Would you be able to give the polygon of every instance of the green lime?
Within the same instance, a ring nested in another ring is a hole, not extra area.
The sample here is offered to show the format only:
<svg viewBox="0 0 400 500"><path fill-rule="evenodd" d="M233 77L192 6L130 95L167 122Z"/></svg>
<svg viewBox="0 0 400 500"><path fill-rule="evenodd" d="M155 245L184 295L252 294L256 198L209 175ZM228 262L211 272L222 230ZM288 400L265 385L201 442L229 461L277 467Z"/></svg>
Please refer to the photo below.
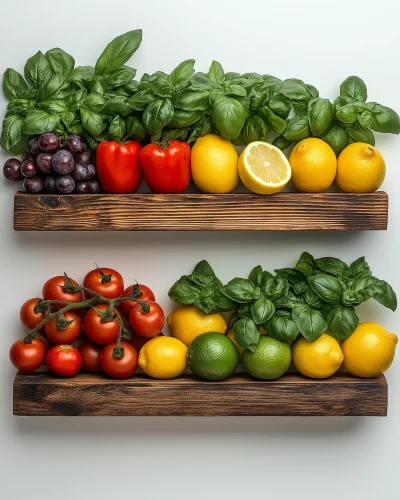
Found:
<svg viewBox="0 0 400 500"><path fill-rule="evenodd" d="M255 378L265 380L272 380L281 377L289 368L291 361L291 350L288 343L275 339L266 335L262 335L254 352L247 349L243 352L243 363L248 373Z"/></svg>
<svg viewBox="0 0 400 500"><path fill-rule="evenodd" d="M236 369L239 360L238 353L233 343L226 335L216 332L209 332L200 335L193 340L189 347L187 356L188 360L188 365L191 371L197 376L205 380L214 381L224 380L230 376Z"/></svg>

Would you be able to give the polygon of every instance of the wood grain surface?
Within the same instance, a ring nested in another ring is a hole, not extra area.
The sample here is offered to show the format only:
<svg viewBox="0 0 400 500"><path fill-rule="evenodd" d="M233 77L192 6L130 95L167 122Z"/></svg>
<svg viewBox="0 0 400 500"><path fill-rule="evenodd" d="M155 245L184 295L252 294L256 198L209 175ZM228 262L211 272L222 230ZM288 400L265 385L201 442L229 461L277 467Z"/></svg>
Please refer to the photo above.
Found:
<svg viewBox="0 0 400 500"><path fill-rule="evenodd" d="M359 379L342 373L321 381L308 379L298 374L288 374L278 380L267 382L254 380L245 374L237 374L223 382L205 382L186 376L171 380L155 380L139 375L127 380L115 380L88 374L81 374L74 378L56 378L46 374L17 374L14 383L14 415L25 416L230 416L385 416L387 412L387 384L384 375L374 379Z"/></svg>
<svg viewBox="0 0 400 500"><path fill-rule="evenodd" d="M15 199L14 228L18 231L106 231L164 230L179 231L202 230L249 230L253 231L274 230L387 230L388 210L388 196L383 191L369 194L324 193L320 194L296 193L280 193L269 196L261 196L249 194L233 194L219 195L197 194L167 195L142 194L120 195L33 195L25 193L17 193Z"/></svg>

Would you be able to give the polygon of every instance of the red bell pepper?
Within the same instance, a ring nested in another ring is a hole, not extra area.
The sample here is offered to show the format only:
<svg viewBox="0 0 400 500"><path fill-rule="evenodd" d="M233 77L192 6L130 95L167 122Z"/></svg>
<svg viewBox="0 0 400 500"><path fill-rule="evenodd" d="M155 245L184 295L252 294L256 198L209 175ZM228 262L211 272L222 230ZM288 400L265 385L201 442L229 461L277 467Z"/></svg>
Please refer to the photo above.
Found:
<svg viewBox="0 0 400 500"><path fill-rule="evenodd" d="M154 143L146 145L140 152L140 161L142 165L146 182L149 188L152 192L161 194L168 193L183 193L187 188L190 182L191 175L190 160L190 147L188 143L176 140L172 140L165 143Z"/></svg>
<svg viewBox="0 0 400 500"><path fill-rule="evenodd" d="M138 189L142 178L142 169L140 163L140 153L141 147L139 143L135 141L120 144L114 141L103 141L98 147L96 153L96 166L99 179L105 193L133 193Z"/></svg>

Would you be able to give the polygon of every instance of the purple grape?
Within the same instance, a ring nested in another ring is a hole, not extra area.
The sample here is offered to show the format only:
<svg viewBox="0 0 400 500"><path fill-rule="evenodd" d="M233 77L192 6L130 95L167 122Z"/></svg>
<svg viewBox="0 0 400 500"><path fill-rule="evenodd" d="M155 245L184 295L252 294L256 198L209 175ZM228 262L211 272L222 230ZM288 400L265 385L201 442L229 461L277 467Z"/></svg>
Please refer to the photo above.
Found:
<svg viewBox="0 0 400 500"><path fill-rule="evenodd" d="M57 134L53 133L45 133L40 136L39 141L38 143L41 150L48 153L53 153L59 150L61 145L61 141L59 136Z"/></svg>
<svg viewBox="0 0 400 500"><path fill-rule="evenodd" d="M78 164L79 163L86 165L90 164L92 160L91 159L91 155L89 151L83 151L85 152L75 155L75 160Z"/></svg>
<svg viewBox="0 0 400 500"><path fill-rule="evenodd" d="M53 173L52 163L52 159L53 155L49 153L42 153L37 157L36 161L37 167L39 171L45 174L49 174Z"/></svg>
<svg viewBox="0 0 400 500"><path fill-rule="evenodd" d="M37 167L34 161L35 160L26 160L22 163L21 168L21 172L23 176L28 178L31 177L35 177L37 174Z"/></svg>
<svg viewBox="0 0 400 500"><path fill-rule="evenodd" d="M34 194L38 194L43 192L44 186L43 179L40 177L31 177L29 178L25 178L23 182L23 188L29 193Z"/></svg>
<svg viewBox="0 0 400 500"><path fill-rule="evenodd" d="M68 194L74 191L75 186L75 182L72 176L70 175L66 175L64 176L58 176L56 179L56 187L58 191L59 192L63 194Z"/></svg>
<svg viewBox="0 0 400 500"><path fill-rule="evenodd" d="M69 174L73 171L75 163L74 157L68 150L62 149L57 152L53 155L52 162L52 166L55 172L61 175Z"/></svg>
<svg viewBox="0 0 400 500"><path fill-rule="evenodd" d="M96 177L96 168L93 164L89 164L88 166L89 172L89 176L88 180L92 180L93 179Z"/></svg>
<svg viewBox="0 0 400 500"><path fill-rule="evenodd" d="M56 177L51 175L52 176L47 176L44 180L44 188L45 192L49 194L53 194L57 192L56 183Z"/></svg>
<svg viewBox="0 0 400 500"><path fill-rule="evenodd" d="M77 182L75 188L74 192L80 194L85 194L89 193L89 183L87 182Z"/></svg>
<svg viewBox="0 0 400 500"><path fill-rule="evenodd" d="M12 158L10 159L9 159L4 163L3 170L4 177L9 181L15 182L19 181L23 179L23 176L21 170L21 163L18 159Z"/></svg>
<svg viewBox="0 0 400 500"><path fill-rule="evenodd" d="M92 181L88 181L89 193L94 194L96 194L100 192L100 185L98 181L96 180L90 180Z"/></svg>
<svg viewBox="0 0 400 500"><path fill-rule="evenodd" d="M88 181L90 176L89 167L89 165L85 165L80 163L75 163L75 166L72 174L75 180L80 181Z"/></svg>
<svg viewBox="0 0 400 500"><path fill-rule="evenodd" d="M34 158L38 156L42 151L39 146L39 139L38 137L34 137L28 141L28 146L27 151L30 156Z"/></svg>
<svg viewBox="0 0 400 500"><path fill-rule="evenodd" d="M25 152L22 158L22 161L29 160L34 160L35 158L29 154L28 150L27 152Z"/></svg>
<svg viewBox="0 0 400 500"><path fill-rule="evenodd" d="M67 150L68 150L73 154L79 154L83 153L86 149L86 144L84 140L79 136L75 135L70 135L72 136L68 136L65 142L65 146Z"/></svg>

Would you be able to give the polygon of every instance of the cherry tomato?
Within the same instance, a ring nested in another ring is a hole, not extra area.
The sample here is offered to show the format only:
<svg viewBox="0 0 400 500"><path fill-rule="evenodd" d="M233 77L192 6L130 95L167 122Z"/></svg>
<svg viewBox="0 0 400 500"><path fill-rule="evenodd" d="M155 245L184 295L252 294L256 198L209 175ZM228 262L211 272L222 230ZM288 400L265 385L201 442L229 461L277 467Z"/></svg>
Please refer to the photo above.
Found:
<svg viewBox="0 0 400 500"><path fill-rule="evenodd" d="M11 361L15 368L24 373L31 373L38 369L43 363L45 358L46 352L44 345L39 339L33 338L31 343L24 343L24 339L17 340L10 348L9 356Z"/></svg>
<svg viewBox="0 0 400 500"><path fill-rule="evenodd" d="M144 314L140 304L135 304L130 314L130 323L132 328L138 335L149 338L156 336L161 332L165 322L165 317L162 309L156 302L150 301L145 302L150 306L150 312Z"/></svg>
<svg viewBox="0 0 400 500"><path fill-rule="evenodd" d="M122 295L124 288L124 282L121 274L114 270L109 268L96 268L88 273L84 279L83 283L83 287L88 288L106 298L113 299L120 297ZM90 297L92 295L86 292L86 296Z"/></svg>
<svg viewBox="0 0 400 500"><path fill-rule="evenodd" d="M134 334L130 340L131 345L139 352L142 347L149 341L151 340L151 338L147 338ZM164 336L163 335L163 333L159 333L159 334L154 337Z"/></svg>
<svg viewBox="0 0 400 500"><path fill-rule="evenodd" d="M42 344L45 350L45 353L46 355L51 346L49 341L43 337L37 337L36 339ZM41 335L43 335L42 333Z"/></svg>
<svg viewBox="0 0 400 500"><path fill-rule="evenodd" d="M118 317L114 320L102 322L100 314L95 310L106 311L109 305L105 304L98 304L87 313L84 320L84 327L86 335L95 343L104 345L116 341L117 339L120 327L120 323Z"/></svg>
<svg viewBox="0 0 400 500"><path fill-rule="evenodd" d="M46 364L49 372L55 375L65 377L73 377L78 373L82 365L82 357L78 350L72 346L66 345L56 345L49 350L46 356Z"/></svg>
<svg viewBox="0 0 400 500"><path fill-rule="evenodd" d="M122 379L128 378L132 376L136 370L138 365L138 353L135 348L126 342L121 342L120 344L124 349L124 354L122 358L113 358L113 350L116 344L112 343L105 346L101 352L100 357L100 365L103 371L109 376L113 378Z"/></svg>
<svg viewBox="0 0 400 500"><path fill-rule="evenodd" d="M77 340L81 334L82 324L81 320L75 312L71 311L66 311L63 315L67 322L73 321L63 329L58 329L56 325L57 321L57 317L51 319L46 323L45 328L45 332L47 337L52 343L57 345L62 344L71 344Z"/></svg>
<svg viewBox="0 0 400 500"><path fill-rule="evenodd" d="M35 308L39 301L39 298L33 298L26 301L22 306L20 310L20 318L22 323L27 330L31 330L35 328L39 324L42 322L46 315L40 312L35 312Z"/></svg>
<svg viewBox="0 0 400 500"><path fill-rule="evenodd" d="M82 368L85 372L90 373L99 373L101 368L100 367L100 355L102 348L98 345L90 341L85 341L80 345L78 349L82 357Z"/></svg>
<svg viewBox="0 0 400 500"><path fill-rule="evenodd" d="M151 289L145 285L139 284L139 288L143 295L138 298L138 300L145 301L155 301L155 296ZM119 309L125 317L129 318L131 311L136 303L132 301L122 301L119 306ZM129 295L135 285L131 285L125 289L122 295L125 296Z"/></svg>
<svg viewBox="0 0 400 500"><path fill-rule="evenodd" d="M57 276L50 279L44 284L42 293L44 300L55 300L67 302L77 303L82 301L82 292L73 293L64 291L62 287L65 285L65 276ZM71 282L74 286L78 286L78 283L74 279L69 278Z"/></svg>

